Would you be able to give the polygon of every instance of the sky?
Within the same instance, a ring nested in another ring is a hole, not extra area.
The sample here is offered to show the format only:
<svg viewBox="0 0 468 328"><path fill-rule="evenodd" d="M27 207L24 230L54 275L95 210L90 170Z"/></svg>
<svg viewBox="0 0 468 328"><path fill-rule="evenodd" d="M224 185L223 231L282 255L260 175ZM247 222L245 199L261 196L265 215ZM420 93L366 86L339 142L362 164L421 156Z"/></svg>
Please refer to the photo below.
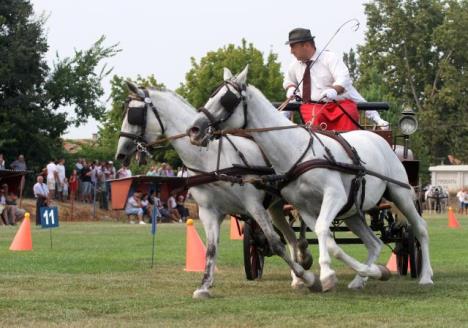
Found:
<svg viewBox="0 0 468 328"><path fill-rule="evenodd" d="M87 49L102 35L106 35L106 45L118 44L122 51L112 58L106 60L107 65L114 68L112 74L133 78L154 74L158 82L163 83L170 89L176 89L185 79L185 75L191 67L190 57L194 57L198 61L209 51L217 50L230 43L240 45L243 37L266 55L271 51L277 54L283 73L293 58L285 42L291 29L298 27L310 28L319 48L325 45L341 24L356 17L361 23L358 31L354 31L351 24L345 26L327 48L340 54L364 42L366 19L364 12L364 0L330 0L326 1L298 0L291 2L271 0L240 0L232 1L214 0L180 1L134 0L130 1L112 0L32 0L36 16L48 16L45 27L49 48L47 59L51 67L56 59L56 53L61 58L72 56L75 49ZM97 122L91 121L85 125L67 130L65 138L89 138L98 131ZM108 99L110 86L108 78L103 84L106 94L102 101ZM106 105L110 109L110 100Z"/></svg>

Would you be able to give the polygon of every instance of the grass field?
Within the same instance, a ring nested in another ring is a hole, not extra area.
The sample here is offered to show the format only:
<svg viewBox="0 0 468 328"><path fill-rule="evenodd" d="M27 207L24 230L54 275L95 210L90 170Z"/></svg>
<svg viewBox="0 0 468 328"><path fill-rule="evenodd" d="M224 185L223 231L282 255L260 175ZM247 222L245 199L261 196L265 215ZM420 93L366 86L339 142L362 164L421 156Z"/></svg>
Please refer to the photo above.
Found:
<svg viewBox="0 0 468 328"><path fill-rule="evenodd" d="M160 225L157 232L155 267L151 269L151 248L152 238L149 225L145 226L110 223L66 223L52 232L53 249L50 248L49 231L32 227L34 251L28 252L12 252L8 249L18 227L0 227L0 327L138 327L142 326L177 327L272 327L299 326L320 327L324 326L345 327L468 327L468 216L457 216L464 228L457 230L448 229L446 215L429 217L432 259L435 286L427 288L419 287L416 281L409 278L395 276L388 282L370 281L363 291L351 291L345 287L353 276L352 272L336 261L332 262L338 273L339 285L335 291L323 295L290 289L289 269L277 258L267 258L263 279L259 281L247 281L244 277L242 262L242 242L228 240L228 224L224 224L221 239L217 274L212 299L203 301L190 298L199 283L203 274L184 272L185 258L185 226L181 224ZM366 258L363 246L343 246L350 253L360 259ZM385 248L379 263L386 263L391 251ZM205 233L197 221L197 228L203 238ZM316 260L318 250L313 246L312 251ZM319 272L315 262L313 272Z"/></svg>

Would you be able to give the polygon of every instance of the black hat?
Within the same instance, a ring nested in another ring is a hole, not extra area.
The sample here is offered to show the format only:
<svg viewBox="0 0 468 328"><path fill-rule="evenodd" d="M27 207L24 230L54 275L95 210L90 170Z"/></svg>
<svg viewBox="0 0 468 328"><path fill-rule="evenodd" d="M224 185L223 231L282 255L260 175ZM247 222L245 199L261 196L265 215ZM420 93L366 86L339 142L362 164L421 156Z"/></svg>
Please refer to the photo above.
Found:
<svg viewBox="0 0 468 328"><path fill-rule="evenodd" d="M285 43L286 45L291 44L297 43L299 42L312 41L314 40L314 36L312 36L310 31L309 29L299 28L295 28L289 32L289 40Z"/></svg>

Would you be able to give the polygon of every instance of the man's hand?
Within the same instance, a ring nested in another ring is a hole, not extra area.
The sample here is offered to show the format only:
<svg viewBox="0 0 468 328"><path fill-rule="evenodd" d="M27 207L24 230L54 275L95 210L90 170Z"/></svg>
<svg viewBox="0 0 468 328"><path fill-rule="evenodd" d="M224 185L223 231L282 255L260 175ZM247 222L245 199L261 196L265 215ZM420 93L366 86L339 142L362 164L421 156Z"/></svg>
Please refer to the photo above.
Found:
<svg viewBox="0 0 468 328"><path fill-rule="evenodd" d="M381 118L376 121L377 126L382 130L389 130L389 123Z"/></svg>
<svg viewBox="0 0 468 328"><path fill-rule="evenodd" d="M289 87L287 90L286 96L289 100L290 99L294 96L295 96L295 93L294 92L296 88L293 86Z"/></svg>
<svg viewBox="0 0 468 328"><path fill-rule="evenodd" d="M321 93L320 98L326 98L330 100L336 100L338 95L337 91L333 88L330 88L326 89Z"/></svg>

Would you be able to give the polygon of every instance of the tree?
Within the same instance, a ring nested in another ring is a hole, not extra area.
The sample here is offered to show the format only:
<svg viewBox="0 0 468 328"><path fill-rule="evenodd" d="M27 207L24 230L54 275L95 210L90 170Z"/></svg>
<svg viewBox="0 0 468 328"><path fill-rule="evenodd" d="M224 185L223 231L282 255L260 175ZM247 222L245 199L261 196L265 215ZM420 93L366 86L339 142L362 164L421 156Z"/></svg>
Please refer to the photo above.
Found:
<svg viewBox="0 0 468 328"><path fill-rule="evenodd" d="M74 57L61 60L57 57L57 62L51 72L44 58L48 48L47 41L43 31L44 18L34 19L31 2L24 0L2 0L0 4L0 152L4 153L10 162L18 153L25 154L30 169L37 170L51 159L62 155L62 144L60 137L71 124L80 125L90 116L97 118L101 117L103 109L99 99L103 93L101 81L110 72L106 68L98 74L94 74L96 69L102 60L116 54L118 50L115 45L107 48L103 46L104 39L102 36L88 51L76 51ZM58 108L64 105L74 106L73 110L63 111Z"/></svg>
<svg viewBox="0 0 468 328"><path fill-rule="evenodd" d="M263 54L250 43L247 46L247 41L243 38L241 46L237 46L230 44L215 51L210 51L201 59L199 63L192 57L191 59L192 67L186 75L186 80L176 91L188 100L193 106L198 107L205 103L213 91L223 80L223 68L227 67L234 73L240 72L249 63L249 83L254 85L262 91L269 100L274 101L279 101L284 99L284 91L282 87L283 76L280 70L280 65L277 60L277 55L273 53L269 53L265 64Z"/></svg>
<svg viewBox="0 0 468 328"><path fill-rule="evenodd" d="M365 5L368 26L365 45L358 47L359 61L359 90L375 90L381 83L382 100L391 99L399 105L390 116L395 118L402 106L410 106L416 110L420 124L420 128L413 138L413 147L416 154L431 163L437 163L449 154L454 154L468 162L468 151L466 147L468 132L466 104L466 95L468 86L466 74L466 67L468 37L466 33L468 26L468 2L451 0L447 1L427 0L377 0Z"/></svg>

